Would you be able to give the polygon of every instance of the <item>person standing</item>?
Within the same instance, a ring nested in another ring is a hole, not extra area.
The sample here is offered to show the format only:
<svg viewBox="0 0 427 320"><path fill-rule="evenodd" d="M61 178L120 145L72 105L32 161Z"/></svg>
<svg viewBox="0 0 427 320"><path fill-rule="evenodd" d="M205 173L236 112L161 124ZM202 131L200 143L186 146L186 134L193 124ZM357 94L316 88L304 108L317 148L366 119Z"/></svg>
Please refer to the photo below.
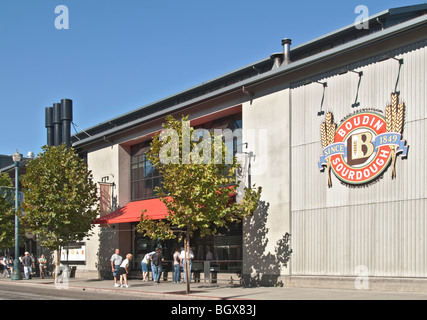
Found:
<svg viewBox="0 0 427 320"><path fill-rule="evenodd" d="M45 272L47 268L47 261L44 254L43 253L39 259L39 266L40 276L43 280L45 276Z"/></svg>
<svg viewBox="0 0 427 320"><path fill-rule="evenodd" d="M123 259L121 255L118 253L120 253L119 249L116 249L114 254L112 255L110 260L111 266L112 271L114 279L114 285L115 287L119 287L119 285L117 282L117 280L119 276L118 272Z"/></svg>
<svg viewBox="0 0 427 320"><path fill-rule="evenodd" d="M120 287L124 287L129 288L127 277L128 271L129 273L129 266L130 262L133 258L132 254L128 254L127 253L126 258L121 264L118 272L120 275ZM125 284L123 284L123 279L124 281Z"/></svg>
<svg viewBox="0 0 427 320"><path fill-rule="evenodd" d="M174 253L173 256L173 264L174 272L173 279L174 283L179 283L180 281L180 273L181 275L180 267L181 269L180 262L180 248L176 248Z"/></svg>
<svg viewBox="0 0 427 320"><path fill-rule="evenodd" d="M185 283L186 281L186 255L185 248L182 248L182 250L180 254L180 258L181 266L183 267L184 281ZM192 261L194 258L194 254L191 248L189 250L189 258L188 256L189 262L189 280L191 283L191 277Z"/></svg>
<svg viewBox="0 0 427 320"><path fill-rule="evenodd" d="M156 252L151 258L151 266L153 273L153 279L156 283L160 283L160 279L162 271L162 262L164 261L164 257L162 253L160 248L156 248Z"/></svg>
<svg viewBox="0 0 427 320"><path fill-rule="evenodd" d="M209 250L211 249L208 249L206 256L206 260L209 261L214 259L213 253Z"/></svg>
<svg viewBox="0 0 427 320"><path fill-rule="evenodd" d="M27 280L32 278L31 277L32 270L33 264L34 266L33 260L30 256L29 252L25 252L25 256L22 259L22 263L24 267L24 271L25 277Z"/></svg>

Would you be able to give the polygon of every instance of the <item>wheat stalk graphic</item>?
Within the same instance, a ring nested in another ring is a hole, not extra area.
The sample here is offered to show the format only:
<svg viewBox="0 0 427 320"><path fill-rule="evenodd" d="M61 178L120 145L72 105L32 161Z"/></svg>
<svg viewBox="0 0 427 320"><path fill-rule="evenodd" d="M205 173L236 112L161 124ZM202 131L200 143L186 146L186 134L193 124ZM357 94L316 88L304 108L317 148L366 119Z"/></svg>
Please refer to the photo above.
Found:
<svg viewBox="0 0 427 320"><path fill-rule="evenodd" d="M336 128L337 125L333 122L333 116L331 112L328 112L325 117L325 121L321 123L321 138L322 148L324 149L328 146L334 143L334 139ZM331 177L330 172L330 158L326 158L327 164L327 169L328 183L328 187L331 187L332 185Z"/></svg>
<svg viewBox="0 0 427 320"><path fill-rule="evenodd" d="M391 104L386 107L386 132L392 132L401 134L403 129L405 108L404 102L399 104L398 93L392 93L391 98ZM392 178L396 177L395 165L397 146L391 144L390 148L392 156Z"/></svg>

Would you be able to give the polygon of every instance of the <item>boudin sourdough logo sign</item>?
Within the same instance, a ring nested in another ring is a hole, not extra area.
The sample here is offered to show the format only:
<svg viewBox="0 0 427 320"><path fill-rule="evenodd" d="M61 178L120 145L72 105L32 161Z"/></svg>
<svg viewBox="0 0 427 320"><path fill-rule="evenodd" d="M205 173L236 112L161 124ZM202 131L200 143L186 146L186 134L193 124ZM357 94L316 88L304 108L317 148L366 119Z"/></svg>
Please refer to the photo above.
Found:
<svg viewBox="0 0 427 320"><path fill-rule="evenodd" d="M406 156L407 150L406 141L401 139L403 128L405 112L405 104L398 101L398 93L393 93L391 105L386 107L385 118L380 111L372 110L364 110L353 114L347 117L338 125L334 121L332 113L327 113L321 125L321 140L323 151L319 164L320 171L326 168L328 187L332 187L331 170L339 180L346 184L355 186L369 183L381 176L391 162L392 178L396 176L395 165L397 155Z"/></svg>

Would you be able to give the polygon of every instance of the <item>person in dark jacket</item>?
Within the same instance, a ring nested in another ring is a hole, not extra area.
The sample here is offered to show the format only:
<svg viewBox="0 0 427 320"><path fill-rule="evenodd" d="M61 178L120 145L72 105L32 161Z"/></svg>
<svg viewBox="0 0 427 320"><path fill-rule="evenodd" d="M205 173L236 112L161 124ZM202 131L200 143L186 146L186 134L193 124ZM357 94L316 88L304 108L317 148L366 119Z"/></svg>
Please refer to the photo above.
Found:
<svg viewBox="0 0 427 320"><path fill-rule="evenodd" d="M160 278L162 271L162 262L164 261L164 257L160 248L156 248L156 252L155 254L151 256L151 267L153 274L153 279L156 283L160 283Z"/></svg>
<svg viewBox="0 0 427 320"><path fill-rule="evenodd" d="M31 279L32 268L34 265L33 259L30 256L29 252L25 252L25 256L22 259L22 263L24 267L24 272L26 280L27 279Z"/></svg>

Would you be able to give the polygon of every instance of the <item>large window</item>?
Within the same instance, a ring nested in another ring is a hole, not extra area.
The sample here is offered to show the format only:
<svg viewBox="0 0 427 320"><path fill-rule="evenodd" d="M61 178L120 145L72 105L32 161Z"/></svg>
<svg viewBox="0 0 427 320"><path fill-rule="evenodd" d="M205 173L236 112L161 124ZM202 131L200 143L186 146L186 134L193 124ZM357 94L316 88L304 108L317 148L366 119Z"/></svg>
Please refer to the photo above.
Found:
<svg viewBox="0 0 427 320"><path fill-rule="evenodd" d="M157 197L153 190L158 186L161 186L162 177L159 173L153 166L147 158L145 153L149 151L150 146L148 142L147 142L131 146L131 201L134 201L153 198ZM241 131L238 130L242 128L241 115L237 115L228 117L209 122L199 126L195 129L205 129L214 132L214 129L220 129L224 130L225 142L228 148L233 150L233 156L242 151L242 142Z"/></svg>
<svg viewBox="0 0 427 320"><path fill-rule="evenodd" d="M154 190L156 187L161 185L161 177L157 170L153 166L147 158L145 153L149 150L149 144L139 144L131 147L131 187L132 191L131 195L132 201L152 198L156 197Z"/></svg>
<svg viewBox="0 0 427 320"><path fill-rule="evenodd" d="M223 130L225 142L228 148L233 148L233 155L235 155L242 152L242 135L241 137L242 122L241 115L237 115L228 117L205 123L199 126L195 127L195 129L204 129L208 130L213 134L217 128Z"/></svg>
<svg viewBox="0 0 427 320"><path fill-rule="evenodd" d="M203 262L205 262L207 253L211 253L213 260L210 265L214 269L221 272L241 272L242 264L242 223L236 223L223 228L215 236L207 236L202 239L197 231L191 241L191 245L195 256L195 260L193 266L193 270L198 270L203 272ZM162 178L159 173L148 160L145 154L150 148L149 142L131 146L131 200L134 201L152 198L155 198L154 188L161 185ZM241 114L229 117L220 119L197 126L196 129L205 129L213 133L215 128L224 130L224 139L227 147L233 149L233 155L242 152L242 138L241 133L242 125ZM132 252L136 258L133 263L133 268L138 269L139 267L138 263L147 252L151 252L156 246L162 246L167 264L166 270L170 270L172 266L172 256L176 247L184 245L182 243L178 243L176 239L163 242L159 240L151 240L133 231L132 236L134 241Z"/></svg>
<svg viewBox="0 0 427 320"><path fill-rule="evenodd" d="M197 230L189 242L195 256L192 269L198 271L203 271L203 262L207 260L211 260L210 266L217 271L227 273L240 273L242 269L243 250L242 243L243 243L242 222L237 223L232 223L226 227L219 229L216 235L209 235L202 238ZM146 253L152 252L157 247L161 247L165 258L164 271L168 271L172 270L172 260L175 248L183 248L183 242L179 242L175 239L163 241L159 239L153 240L143 236L135 231L136 223L132 225L134 243L132 253L135 257L132 263L132 267L135 271L140 269L140 262ZM210 259L207 255L209 251L211 254Z"/></svg>

